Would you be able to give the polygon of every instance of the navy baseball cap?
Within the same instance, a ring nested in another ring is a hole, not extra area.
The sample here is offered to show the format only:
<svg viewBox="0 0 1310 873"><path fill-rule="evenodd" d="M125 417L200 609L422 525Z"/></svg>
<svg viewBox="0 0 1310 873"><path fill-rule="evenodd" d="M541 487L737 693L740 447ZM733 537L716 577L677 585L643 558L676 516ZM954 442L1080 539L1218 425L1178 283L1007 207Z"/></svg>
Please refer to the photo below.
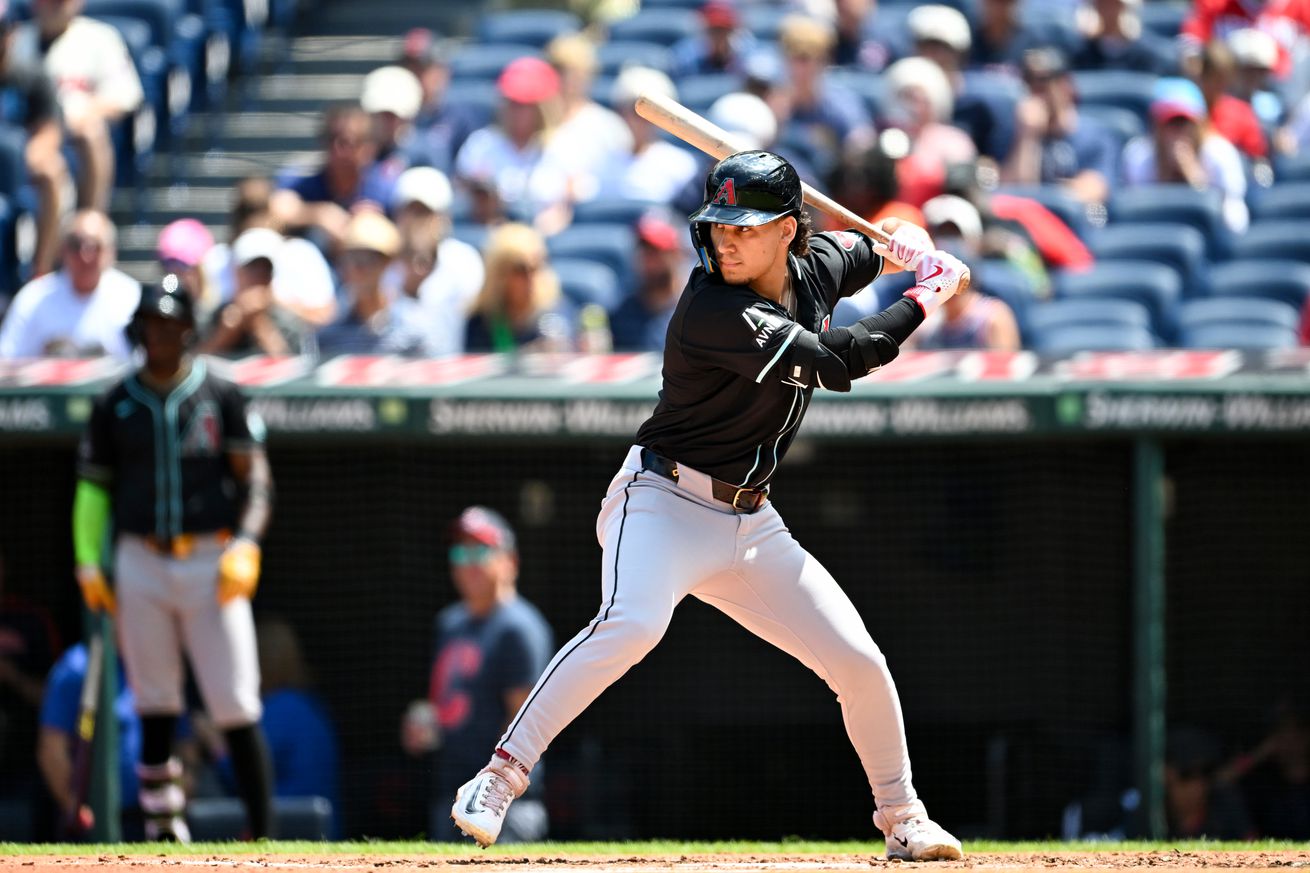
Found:
<svg viewBox="0 0 1310 873"><path fill-rule="evenodd" d="M486 507L474 505L465 509L452 524L450 536L452 541L471 540L507 552L516 552L516 538L513 530L505 518L496 511Z"/></svg>

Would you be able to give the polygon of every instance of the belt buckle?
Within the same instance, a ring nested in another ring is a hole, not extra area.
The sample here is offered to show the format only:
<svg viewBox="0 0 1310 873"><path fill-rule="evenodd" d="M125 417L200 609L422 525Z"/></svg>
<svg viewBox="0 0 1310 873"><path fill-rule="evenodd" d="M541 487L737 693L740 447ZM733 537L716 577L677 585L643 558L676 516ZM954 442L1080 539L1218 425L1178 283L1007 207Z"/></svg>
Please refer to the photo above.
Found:
<svg viewBox="0 0 1310 873"><path fill-rule="evenodd" d="M749 513L757 510L759 505L760 492L756 489L746 488L742 487L737 489L735 494L731 503L732 508L736 511ZM751 495L753 499L752 503L748 506L738 505L744 493Z"/></svg>
<svg viewBox="0 0 1310 873"><path fill-rule="evenodd" d="M195 547L195 538L193 534L187 533L182 533L172 538L171 545L171 552L174 559L179 560L185 560L191 555Z"/></svg>

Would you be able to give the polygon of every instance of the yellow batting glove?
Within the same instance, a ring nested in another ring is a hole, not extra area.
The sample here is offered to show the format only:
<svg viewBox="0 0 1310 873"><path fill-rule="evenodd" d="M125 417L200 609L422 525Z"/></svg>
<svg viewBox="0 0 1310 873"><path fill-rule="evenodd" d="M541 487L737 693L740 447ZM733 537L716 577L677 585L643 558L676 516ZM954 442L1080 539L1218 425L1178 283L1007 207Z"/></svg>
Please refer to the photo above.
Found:
<svg viewBox="0 0 1310 873"><path fill-rule="evenodd" d="M114 615L116 608L116 600L100 568L92 565L80 565L75 569L76 577L80 587L83 600L87 608L93 612L99 612L104 611Z"/></svg>
<svg viewBox="0 0 1310 873"><path fill-rule="evenodd" d="M261 564L261 550L259 545L252 540L242 537L238 537L230 542L220 557L217 594L220 605L225 605L234 599L240 597L248 600L252 598L257 587Z"/></svg>

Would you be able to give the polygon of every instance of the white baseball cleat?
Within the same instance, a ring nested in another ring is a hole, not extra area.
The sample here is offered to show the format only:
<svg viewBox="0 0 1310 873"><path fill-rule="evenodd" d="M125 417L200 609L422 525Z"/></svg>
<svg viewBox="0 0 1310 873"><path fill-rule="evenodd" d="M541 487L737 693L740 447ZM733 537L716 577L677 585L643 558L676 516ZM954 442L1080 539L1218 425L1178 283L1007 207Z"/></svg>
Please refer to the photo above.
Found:
<svg viewBox="0 0 1310 873"><path fill-rule="evenodd" d="M465 835L474 838L483 849L494 843L500 834L510 803L527 789L529 782L516 761L493 757L492 762L481 772L458 789L451 811L451 816L455 824Z"/></svg>
<svg viewBox="0 0 1310 873"><path fill-rule="evenodd" d="M888 860L921 861L946 860L963 860L963 852L961 842L939 825L928 818L922 804L917 802L904 807L881 809L874 812L874 824L886 835L886 853Z"/></svg>

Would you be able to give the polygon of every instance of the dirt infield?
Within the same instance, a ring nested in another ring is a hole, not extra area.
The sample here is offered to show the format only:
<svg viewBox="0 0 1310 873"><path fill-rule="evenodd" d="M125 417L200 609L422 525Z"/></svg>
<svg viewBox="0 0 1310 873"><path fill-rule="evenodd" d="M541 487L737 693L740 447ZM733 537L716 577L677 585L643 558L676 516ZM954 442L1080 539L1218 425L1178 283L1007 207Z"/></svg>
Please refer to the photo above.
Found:
<svg viewBox="0 0 1310 873"><path fill-rule="evenodd" d="M147 871L156 870L183 873L200 870L331 873L335 871L385 870L390 873L406 870L448 870L469 873L517 873L540 866L554 873L649 873L707 871L735 873L843 873L908 867L936 871L960 869L989 870L1023 873L1060 868L1076 868L1079 872L1166 869L1173 871L1234 868L1250 871L1285 871L1289 868L1310 868L1310 850L1267 852L1225 852L1213 851L1018 853L972 855L960 862L916 865L885 861L880 855L843 854L839 855L776 854L653 856L649 857L544 855L517 857L510 855L424 856L275 854L180 856L173 855L17 856L0 858L0 869L29 873L87 873L120 870Z"/></svg>

